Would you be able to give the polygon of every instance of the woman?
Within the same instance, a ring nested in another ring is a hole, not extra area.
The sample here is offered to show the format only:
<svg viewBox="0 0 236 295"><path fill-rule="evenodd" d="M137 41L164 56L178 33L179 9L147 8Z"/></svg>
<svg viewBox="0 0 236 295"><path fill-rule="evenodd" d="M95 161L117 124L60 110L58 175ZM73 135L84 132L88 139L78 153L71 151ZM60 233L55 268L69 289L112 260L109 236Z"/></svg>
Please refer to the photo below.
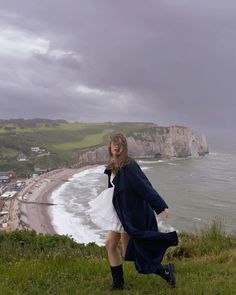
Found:
<svg viewBox="0 0 236 295"><path fill-rule="evenodd" d="M94 201L90 202L91 208L90 213L93 221L103 229L108 230L106 242L106 246L113 279L112 289L124 289L124 284L122 262L118 249L118 244L121 239L123 257L129 261L134 261L137 272L145 274L156 273L166 280L171 287L175 287L174 265L170 263L162 266L161 262L167 248L178 244L177 232L163 233L159 232L157 223L154 212L158 214L163 213L167 218L168 214L168 206L158 193L154 189L149 181L136 162L128 156L127 140L121 132L111 136L108 146L109 158L105 172L108 176L108 189L103 192Z"/></svg>

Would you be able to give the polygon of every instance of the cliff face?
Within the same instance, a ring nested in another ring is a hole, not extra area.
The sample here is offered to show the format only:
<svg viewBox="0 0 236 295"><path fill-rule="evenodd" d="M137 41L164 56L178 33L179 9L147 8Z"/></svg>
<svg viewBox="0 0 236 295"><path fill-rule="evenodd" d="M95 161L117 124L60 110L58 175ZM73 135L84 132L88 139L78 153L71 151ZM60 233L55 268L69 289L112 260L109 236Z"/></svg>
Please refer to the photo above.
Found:
<svg viewBox="0 0 236 295"><path fill-rule="evenodd" d="M206 138L204 135L199 138L193 133L191 129L187 127L179 126L162 127L156 126L140 132L136 132L131 136L127 138L128 144L129 153L132 157L137 158L149 158L160 157L164 158L179 157L195 156L196 155L203 156L208 153L208 147ZM79 159L79 166L89 164L103 163L106 162L107 156L107 146L103 146L91 151L87 152L81 155Z"/></svg>

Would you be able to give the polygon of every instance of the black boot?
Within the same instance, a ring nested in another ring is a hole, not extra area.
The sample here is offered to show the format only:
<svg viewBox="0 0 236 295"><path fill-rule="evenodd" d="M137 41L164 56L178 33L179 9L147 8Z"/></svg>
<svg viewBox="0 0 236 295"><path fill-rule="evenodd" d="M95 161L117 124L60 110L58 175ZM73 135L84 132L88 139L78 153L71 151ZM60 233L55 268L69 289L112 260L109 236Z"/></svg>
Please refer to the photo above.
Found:
<svg viewBox="0 0 236 295"><path fill-rule="evenodd" d="M113 267L111 265L111 268L110 266L112 275L113 281L112 286L112 290L123 290L124 288L124 283L123 272L122 263L121 265Z"/></svg>
<svg viewBox="0 0 236 295"><path fill-rule="evenodd" d="M176 284L176 280L174 274L174 264L170 263L169 263L165 265L160 265L155 273L161 276L162 278L166 280L171 288L174 288Z"/></svg>

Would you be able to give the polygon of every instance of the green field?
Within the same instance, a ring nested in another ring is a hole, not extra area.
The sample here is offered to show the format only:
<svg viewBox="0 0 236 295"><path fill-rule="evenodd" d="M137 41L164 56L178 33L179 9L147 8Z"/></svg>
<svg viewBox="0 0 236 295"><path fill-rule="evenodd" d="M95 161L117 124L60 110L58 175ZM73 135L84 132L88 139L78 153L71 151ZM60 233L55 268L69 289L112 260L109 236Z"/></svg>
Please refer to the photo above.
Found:
<svg viewBox="0 0 236 295"><path fill-rule="evenodd" d="M105 249L94 244L85 245L76 243L68 237L56 235L38 235L34 232L26 231L17 231L9 233L0 233L0 295L50 295L110 294L111 277ZM170 249L165 257L165 262L170 260L175 263L175 269L177 284L176 289L170 289L165 281L153 274L149 275L138 274L132 262L123 262L126 285L129 286L129 290L112 292L116 294L153 294L168 295L172 294L179 295L236 295L236 235L226 236L221 230L218 222L214 222L200 233L192 234L180 233L180 243L177 247Z"/></svg>
<svg viewBox="0 0 236 295"><path fill-rule="evenodd" d="M16 149L3 147L0 149L0 153L2 157L13 157L17 156L18 152Z"/></svg>
<svg viewBox="0 0 236 295"><path fill-rule="evenodd" d="M109 130L104 130L98 133L92 134L90 134L86 136L81 140L69 142L64 143L55 145L53 147L60 150L67 150L80 149L91 148L104 144L106 136L114 131L114 129L107 129Z"/></svg>

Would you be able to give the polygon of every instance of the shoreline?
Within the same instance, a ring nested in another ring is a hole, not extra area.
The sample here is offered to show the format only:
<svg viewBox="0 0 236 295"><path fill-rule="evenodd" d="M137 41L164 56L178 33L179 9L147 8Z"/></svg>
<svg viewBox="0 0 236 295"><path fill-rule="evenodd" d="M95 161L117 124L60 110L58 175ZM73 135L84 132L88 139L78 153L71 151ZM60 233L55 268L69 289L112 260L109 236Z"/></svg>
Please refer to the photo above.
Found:
<svg viewBox="0 0 236 295"><path fill-rule="evenodd" d="M57 233L55 228L52 223L52 218L49 212L49 206L53 206L51 196L53 192L57 189L70 178L75 174L87 169L92 166L86 166L76 169L68 168L58 169L41 175L34 178L29 179L28 183L21 193L19 194L18 199L21 198L20 205L20 223L18 228L26 228L34 230L38 233L47 234L53 234Z"/></svg>

